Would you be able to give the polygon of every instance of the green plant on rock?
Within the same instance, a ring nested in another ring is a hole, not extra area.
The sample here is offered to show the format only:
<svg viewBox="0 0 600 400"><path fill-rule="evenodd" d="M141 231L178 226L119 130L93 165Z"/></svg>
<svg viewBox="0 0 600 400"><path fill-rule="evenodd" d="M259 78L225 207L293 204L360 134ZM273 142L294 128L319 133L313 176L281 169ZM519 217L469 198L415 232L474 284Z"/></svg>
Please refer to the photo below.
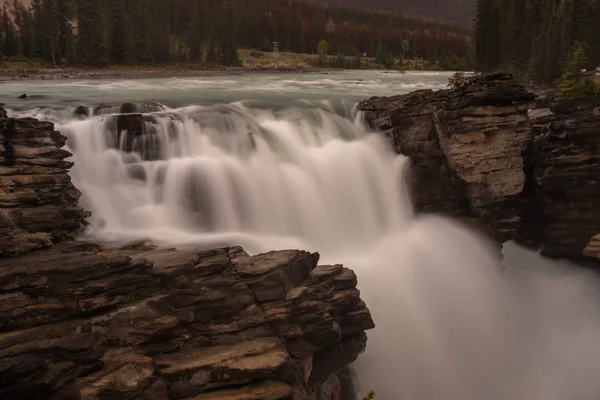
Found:
<svg viewBox="0 0 600 400"><path fill-rule="evenodd" d="M325 66L327 59L327 54L329 49L329 45L327 41L326 40L322 40L318 43L317 50L318 58L318 62L319 66Z"/></svg>
<svg viewBox="0 0 600 400"><path fill-rule="evenodd" d="M594 83L584 75L584 67L587 61L585 50L581 44L576 44L566 64L560 80L556 101L561 102L566 102L580 100L584 100L594 95L596 91Z"/></svg>
<svg viewBox="0 0 600 400"><path fill-rule="evenodd" d="M375 397L375 393L372 389L367 396L362 399L365 400L373 400Z"/></svg>
<svg viewBox="0 0 600 400"><path fill-rule="evenodd" d="M465 86L468 85L468 81L466 75L463 71L459 71L455 73L448 79L448 87L452 88L453 89L457 89Z"/></svg>

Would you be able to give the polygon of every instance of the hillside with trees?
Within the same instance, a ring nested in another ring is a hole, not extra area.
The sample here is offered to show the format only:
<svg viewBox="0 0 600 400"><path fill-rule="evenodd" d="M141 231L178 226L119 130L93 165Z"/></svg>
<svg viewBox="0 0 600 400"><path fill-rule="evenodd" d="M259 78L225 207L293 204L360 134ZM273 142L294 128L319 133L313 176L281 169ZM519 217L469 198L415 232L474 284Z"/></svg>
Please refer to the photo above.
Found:
<svg viewBox="0 0 600 400"><path fill-rule="evenodd" d="M29 8L18 0L14 0L0 12L0 54L3 60L36 60L55 65L115 65L179 63L237 64L237 48L255 49L257 53L272 51L274 42L278 42L280 52L316 54L318 50L343 61L345 56L358 59L365 53L382 64L388 63L392 57L399 59L404 57L419 58L454 68L466 65L469 55L474 60L474 46L469 29L430 20L419 19L388 11L371 11L332 7L319 4L287 0L32 0Z"/></svg>
<svg viewBox="0 0 600 400"><path fill-rule="evenodd" d="M593 69L600 64L600 0L479 0L477 6L476 39L478 68L483 71L490 71L502 69L515 71L521 78L541 82L550 82L560 77L576 75L581 68Z"/></svg>
<svg viewBox="0 0 600 400"><path fill-rule="evenodd" d="M394 11L407 14L437 19L443 21L459 23L465 26L472 26L475 15L476 4L477 0L430 0L426 1L418 0L373 0L369 1L359 0L310 0L314 2L336 6L351 7L361 9L374 9Z"/></svg>

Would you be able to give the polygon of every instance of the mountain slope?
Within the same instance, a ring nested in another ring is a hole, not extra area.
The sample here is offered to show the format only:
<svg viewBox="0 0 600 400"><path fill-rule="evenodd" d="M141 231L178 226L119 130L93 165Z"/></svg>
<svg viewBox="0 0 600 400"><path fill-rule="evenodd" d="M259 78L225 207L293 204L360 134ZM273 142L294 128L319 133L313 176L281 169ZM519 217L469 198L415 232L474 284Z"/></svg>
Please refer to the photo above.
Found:
<svg viewBox="0 0 600 400"><path fill-rule="evenodd" d="M363 0L309 0L315 3L319 3L337 6L349 7L365 9L376 9L394 11L426 17L438 19L451 22L456 22L467 25L472 25L476 7L477 0L371 0L367 2Z"/></svg>

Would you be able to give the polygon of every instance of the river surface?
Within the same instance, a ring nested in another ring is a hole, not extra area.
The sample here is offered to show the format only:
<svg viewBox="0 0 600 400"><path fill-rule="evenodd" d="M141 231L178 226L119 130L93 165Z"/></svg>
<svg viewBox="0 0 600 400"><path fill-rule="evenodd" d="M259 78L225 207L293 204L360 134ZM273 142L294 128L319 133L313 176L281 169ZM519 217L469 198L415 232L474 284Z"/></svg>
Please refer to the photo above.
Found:
<svg viewBox="0 0 600 400"><path fill-rule="evenodd" d="M354 104L369 96L402 94L420 88L444 89L449 73L391 73L362 71L321 74L287 74L141 80L25 82L1 84L0 98L12 116L30 116L52 121L68 138L67 147L73 154L72 180L83 193L81 203L93 213L86 235L110 241L148 239L171 245L195 243L210 246L239 244L252 253L292 247L321 252L323 263L343 263L357 271L362 296L372 312L377 328L369 333L368 350L355 364L357 388L364 395L373 389L381 400L586 400L600 397L600 285L595 274L560 263L544 261L536 254L508 245L503 265L495 247L479 235L444 217L415 215L405 182L411 160L392 151L386 137L368 130ZM122 102L160 102L147 135L130 140L115 131L114 117L106 114L83 119L73 116L73 107ZM44 96L18 101L20 93Z"/></svg>
<svg viewBox="0 0 600 400"><path fill-rule="evenodd" d="M206 105L254 99L272 101L285 101L291 99L320 100L362 100L371 96L384 96L408 93L414 90L431 88L442 89L446 87L450 73L444 72L349 71L344 72L288 74L253 74L191 78L181 78L108 81L104 80L26 81L0 84L0 101L12 107L23 108L38 106L63 107L73 105L125 101L145 101L160 102L171 107L178 107L190 105ZM16 100L22 94L45 96L40 99Z"/></svg>

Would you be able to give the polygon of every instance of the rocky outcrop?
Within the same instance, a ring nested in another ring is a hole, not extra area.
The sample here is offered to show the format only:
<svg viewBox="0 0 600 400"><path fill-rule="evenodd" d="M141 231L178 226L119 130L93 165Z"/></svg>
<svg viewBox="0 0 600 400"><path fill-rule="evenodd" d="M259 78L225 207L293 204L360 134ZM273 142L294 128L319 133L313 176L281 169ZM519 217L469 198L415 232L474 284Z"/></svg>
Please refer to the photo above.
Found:
<svg viewBox="0 0 600 400"><path fill-rule="evenodd" d="M587 256L595 255L590 249L592 237L600 232L598 180L600 169L598 150L600 143L600 108L592 104L582 109L534 113L535 118L529 116L528 111L535 106L535 96L520 85L507 73L472 78L468 85L457 89L434 92L427 90L389 98L373 98L360 104L359 108L365 112L366 121L375 129L386 133L396 151L411 157L413 164L413 190L417 208L422 211L447 214L477 226L501 243L516 238L519 242L534 247L541 247L544 254L555 257L581 258L588 247Z"/></svg>
<svg viewBox="0 0 600 400"><path fill-rule="evenodd" d="M338 371L355 360L366 346L365 330L373 328L372 319L356 288L357 280L353 272L340 266L317 266L319 255L300 251L280 251L250 257L239 247L210 250L189 248L176 250L162 249L143 243L118 249L105 249L94 243L65 243L30 255L0 261L0 386L1 399L47 398L60 399L313 399L316 393L323 394L320 399L335 399L326 385L336 380Z"/></svg>
<svg viewBox="0 0 600 400"><path fill-rule="evenodd" d="M533 127L534 137L528 152L525 157L528 177L524 199L526 206L522 215L523 219L518 239L522 242L536 246L542 246L547 256L576 258L580 256L599 258L600 252L595 238L600 235L600 100L596 104L587 104L583 107L555 110L555 114L548 114L531 121Z"/></svg>
<svg viewBox="0 0 600 400"><path fill-rule="evenodd" d="M65 137L55 130L52 123L42 122L30 118L20 119L7 118L4 110L0 109L0 256L18 254L45 247L72 237L81 227L87 214L78 204L80 193L72 184L68 172L73 164L64 160L72 154L62 149L66 141Z"/></svg>

